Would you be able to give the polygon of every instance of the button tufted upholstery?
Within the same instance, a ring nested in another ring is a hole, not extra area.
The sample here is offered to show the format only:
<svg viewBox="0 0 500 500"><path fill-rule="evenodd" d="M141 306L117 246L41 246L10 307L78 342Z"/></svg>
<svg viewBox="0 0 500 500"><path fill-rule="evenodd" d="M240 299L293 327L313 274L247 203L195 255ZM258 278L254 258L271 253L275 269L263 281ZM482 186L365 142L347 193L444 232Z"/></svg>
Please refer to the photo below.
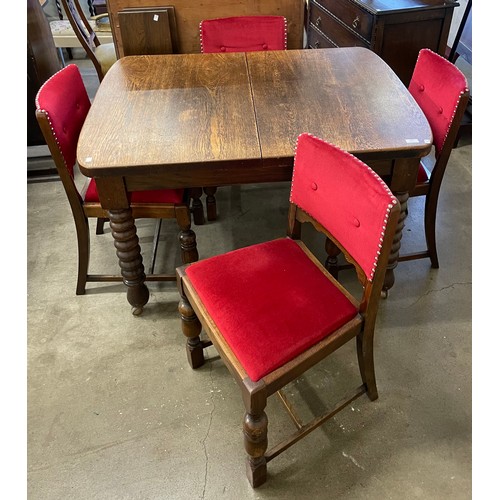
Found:
<svg viewBox="0 0 500 500"><path fill-rule="evenodd" d="M440 153L454 117L461 95L468 90L465 76L451 62L428 49L422 49L419 54L409 86L409 90L428 119L433 134L436 156Z"/></svg>
<svg viewBox="0 0 500 500"><path fill-rule="evenodd" d="M355 157L312 136L301 136L298 143L293 174L290 201L298 205L327 229L360 264L367 276L371 277L378 258L382 228L381 224L387 217L391 204L396 204L396 199L383 181L376 173ZM354 200L351 194L361 187L365 195L360 199ZM343 183L337 182L343 176Z"/></svg>
<svg viewBox="0 0 500 500"><path fill-rule="evenodd" d="M286 19L281 16L238 16L224 18L205 20L200 23L200 35L201 49L202 53L225 52L242 52L276 50L285 50L287 43L287 30Z"/></svg>

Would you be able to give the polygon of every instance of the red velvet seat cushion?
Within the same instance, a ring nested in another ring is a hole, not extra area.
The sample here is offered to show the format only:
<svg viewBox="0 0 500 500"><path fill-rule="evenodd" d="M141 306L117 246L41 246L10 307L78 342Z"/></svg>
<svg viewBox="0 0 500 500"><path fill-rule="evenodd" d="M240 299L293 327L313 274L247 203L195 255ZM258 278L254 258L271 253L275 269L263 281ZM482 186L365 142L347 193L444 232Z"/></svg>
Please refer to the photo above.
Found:
<svg viewBox="0 0 500 500"><path fill-rule="evenodd" d="M357 309L328 279L310 260L296 242L288 238L283 238L237 250L195 263L187 267L186 272L213 320L251 379L256 381L292 359L353 318L357 313Z"/></svg>
<svg viewBox="0 0 500 500"><path fill-rule="evenodd" d="M184 190L182 189L162 189L160 190L139 191L131 193L131 203L182 203ZM98 193L94 179L91 179L85 195L85 202L99 202Z"/></svg>

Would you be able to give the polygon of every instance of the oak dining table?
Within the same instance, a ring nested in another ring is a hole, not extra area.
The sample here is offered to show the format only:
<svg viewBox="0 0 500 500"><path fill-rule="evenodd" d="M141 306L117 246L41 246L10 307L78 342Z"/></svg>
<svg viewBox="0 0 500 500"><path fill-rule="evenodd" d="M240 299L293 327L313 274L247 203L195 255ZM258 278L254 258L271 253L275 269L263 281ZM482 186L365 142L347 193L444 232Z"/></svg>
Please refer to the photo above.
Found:
<svg viewBox="0 0 500 500"><path fill-rule="evenodd" d="M127 192L146 189L206 187L291 180L296 139L302 132L307 132L347 150L370 165L388 184L401 203L401 215L390 258L384 289L389 290L393 286L409 193L416 181L420 159L431 151L432 132L424 115L406 88L388 65L373 52L363 47L235 53L126 56L113 65L101 83L85 122L78 143L77 162L84 175L95 179L101 203L118 229L112 234L120 246L119 258L130 305L140 311L149 300L140 248ZM325 246L332 259L336 250Z"/></svg>

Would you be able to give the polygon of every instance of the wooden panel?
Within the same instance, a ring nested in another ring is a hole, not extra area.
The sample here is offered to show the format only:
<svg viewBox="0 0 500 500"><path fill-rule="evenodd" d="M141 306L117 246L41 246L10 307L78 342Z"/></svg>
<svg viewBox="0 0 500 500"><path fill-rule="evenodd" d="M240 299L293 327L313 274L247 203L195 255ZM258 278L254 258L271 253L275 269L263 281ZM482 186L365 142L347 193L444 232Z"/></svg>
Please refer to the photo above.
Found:
<svg viewBox="0 0 500 500"><path fill-rule="evenodd" d="M322 32L317 30L314 26L311 26L308 33L308 48L313 49L329 48L333 48L338 47L334 43L325 36Z"/></svg>
<svg viewBox="0 0 500 500"><path fill-rule="evenodd" d="M48 21L38 0L28 0L27 5L27 130L27 142L28 146L40 145L46 144L35 116L35 97L41 85L56 72L61 69L61 64L57 56L56 48L51 33Z"/></svg>
<svg viewBox="0 0 500 500"><path fill-rule="evenodd" d="M124 9L118 13L118 18L121 28L123 55L144 55L169 54L177 52L177 33L174 9L173 7L165 7L163 8L136 8Z"/></svg>
<svg viewBox="0 0 500 500"><path fill-rule="evenodd" d="M371 39L373 20L373 16L348 0L317 0L317 3L330 12L350 28L367 40Z"/></svg>
<svg viewBox="0 0 500 500"><path fill-rule="evenodd" d="M409 84L420 49L426 47L440 54L440 36L442 32L443 24L443 18L420 21L395 24L385 23L384 30L384 37L380 47L379 54L391 67L401 79L404 82Z"/></svg>
<svg viewBox="0 0 500 500"><path fill-rule="evenodd" d="M105 170L113 173L134 174L134 166L149 165L148 176L157 173L155 166L159 166L159 172L165 170L162 166L167 165L174 186L178 179L183 179L183 166L210 163L212 167L243 158L248 162L260 163L261 154L254 117L252 97L244 53L194 54L173 57L164 55L134 56L119 59L106 74L107 85L100 87L83 128L78 148L78 159L84 173L88 167L106 174ZM121 104L111 109L109 102ZM205 168L207 175L212 171Z"/></svg>
<svg viewBox="0 0 500 500"><path fill-rule="evenodd" d="M167 4L174 7L177 26L179 43L178 52L183 53L200 53L199 23L204 19L242 15L281 15L287 18L288 26L288 49L294 49L303 48L304 14L305 0L172 0L107 0L107 1L118 58L123 56L122 36L118 12L125 9L143 7L163 7Z"/></svg>
<svg viewBox="0 0 500 500"><path fill-rule="evenodd" d="M341 47L360 46L369 48L370 44L365 39L361 39L341 24L332 16L319 7L315 3L311 3L310 7L311 19L314 20L314 26L318 28L322 33L330 35L331 40L334 41L336 46Z"/></svg>
<svg viewBox="0 0 500 500"><path fill-rule="evenodd" d="M324 37L338 47L356 46L365 45L383 58L396 73L405 85L409 84L419 50L423 48L429 48L444 56L453 12L458 3L452 0L311 0L309 4L308 37L314 41L307 44L319 48L325 47Z"/></svg>
<svg viewBox="0 0 500 500"><path fill-rule="evenodd" d="M355 154L362 154L364 160L381 158L391 148L402 151L415 144L416 149L428 150L429 125L407 90L383 61L370 50L363 48L340 48L334 49L295 51L270 51L255 57L254 53L246 53L254 97L256 118L261 142L262 155L267 164L293 156L296 139L303 132L310 133Z"/></svg>

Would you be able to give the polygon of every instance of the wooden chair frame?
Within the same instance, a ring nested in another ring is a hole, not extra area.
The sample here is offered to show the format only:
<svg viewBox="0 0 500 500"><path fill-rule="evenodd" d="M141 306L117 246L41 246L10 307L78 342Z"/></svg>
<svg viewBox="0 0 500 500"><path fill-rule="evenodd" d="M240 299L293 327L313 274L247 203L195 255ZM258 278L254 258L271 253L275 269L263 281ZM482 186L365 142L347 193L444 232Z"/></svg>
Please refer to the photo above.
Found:
<svg viewBox="0 0 500 500"><path fill-rule="evenodd" d="M85 194L91 179L89 179L80 193L77 188L74 180L67 167L64 156L59 147L57 138L54 133L47 113L43 110L37 108L36 117L50 151L70 204L76 228L78 247L78 273L76 291L77 295L85 294L86 282L110 282L125 281L130 278L130 273L122 264L121 275L101 274L89 274L90 247L89 218L97 218L96 234L102 234L105 221L109 220L107 211L97 202L84 202ZM156 229L153 244L153 249L149 274L145 276L146 281L174 281L176 277L175 273L167 274L153 274L161 224L161 219L168 219L175 218L180 229L179 236L181 250L182 262L187 263L198 260L198 255L195 232L191 230L191 212L189 206L189 190L185 190L183 203L132 203L130 208L133 218L150 218L157 219ZM135 231L128 233L128 239L119 243L115 242L116 251L126 255L129 242L136 242L137 236ZM141 314L143 308L135 308L132 312L136 315ZM110 223L112 229L120 222Z"/></svg>
<svg viewBox="0 0 500 500"><path fill-rule="evenodd" d="M186 349L188 360L193 369L203 365L205 361L203 350L213 344L240 387L246 412L243 425L244 444L247 455L247 476L252 486L257 488L267 480L267 463L329 419L365 392L372 401L378 397L374 368L373 347L374 329L386 268L401 207L398 202L390 211L377 267L371 283L356 261L336 239L318 222L296 205L290 203L287 236L298 241L311 260L331 282L343 292L358 309L358 313L353 319L289 362L255 382L251 380L215 324L186 273L187 265L177 269L180 297L179 310L182 322L182 330L186 338ZM356 338L358 361L362 383L343 398L329 411L304 425L281 391L283 387L297 378L313 366L353 338ZM300 240L303 223L311 223L316 230L322 233L338 247L349 262L355 267L358 279L363 288L362 298L359 302L330 274ZM265 410L268 397L275 393L279 395L297 428L295 433L268 451L267 431L268 422ZM200 339L202 327L208 336L209 341Z"/></svg>
<svg viewBox="0 0 500 500"><path fill-rule="evenodd" d="M99 81L102 81L104 74L101 64L95 54L95 48L101 44L98 37L88 21L88 20L83 11L79 2L74 0L61 0L69 21L77 37L88 56L91 60L96 70Z"/></svg>
<svg viewBox="0 0 500 500"><path fill-rule="evenodd" d="M398 259L399 262L426 258L430 258L432 268L439 268L439 264L436 237L436 219L439 195L442 182L451 153L455 145L455 142L461 126L461 121L469 101L469 92L464 92L460 97L453 120L442 148L435 161L430 155L422 160L421 165L426 170L427 178L426 182L417 182L414 189L410 192L410 197L425 196L425 204L424 223L426 243L426 250L408 253L400 255Z"/></svg>

